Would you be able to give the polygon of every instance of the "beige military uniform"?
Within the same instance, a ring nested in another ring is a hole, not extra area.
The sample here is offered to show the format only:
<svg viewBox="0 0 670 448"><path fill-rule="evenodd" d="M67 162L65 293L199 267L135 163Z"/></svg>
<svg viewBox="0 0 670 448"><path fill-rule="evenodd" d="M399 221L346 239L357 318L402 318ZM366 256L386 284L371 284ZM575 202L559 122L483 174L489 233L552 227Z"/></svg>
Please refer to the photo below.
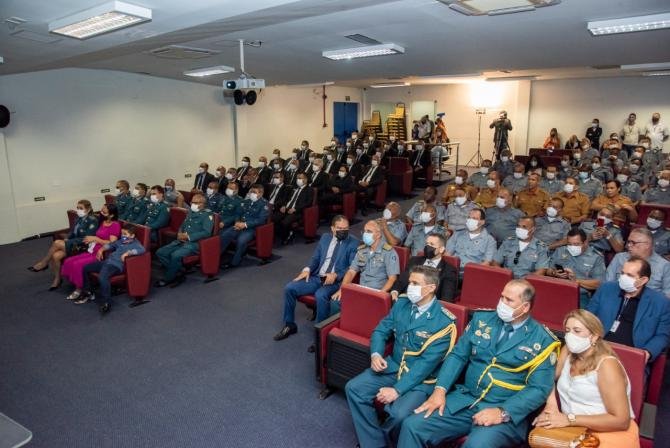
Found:
<svg viewBox="0 0 670 448"><path fill-rule="evenodd" d="M520 209L527 215L531 217L535 217L543 214L550 201L550 195L544 190L538 188L534 193L528 189L520 191L515 197L514 202L514 206Z"/></svg>

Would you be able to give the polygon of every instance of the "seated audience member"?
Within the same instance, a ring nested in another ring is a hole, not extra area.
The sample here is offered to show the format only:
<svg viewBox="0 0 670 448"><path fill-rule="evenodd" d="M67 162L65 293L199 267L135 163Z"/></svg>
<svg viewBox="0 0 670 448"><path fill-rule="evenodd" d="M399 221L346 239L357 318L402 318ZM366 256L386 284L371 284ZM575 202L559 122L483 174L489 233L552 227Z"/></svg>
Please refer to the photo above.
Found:
<svg viewBox="0 0 670 448"><path fill-rule="evenodd" d="M175 240L157 250L156 255L165 269L164 277L154 283L155 287L163 287L169 285L172 287L177 286L183 282L185 278L183 274L178 275L182 267L182 259L186 256L199 253L199 249L198 240L212 236L213 222L213 214L206 209L206 198L201 194L195 194L192 198L190 209L186 218L180 227Z"/></svg>
<svg viewBox="0 0 670 448"><path fill-rule="evenodd" d="M619 227L613 223L613 213L611 207L603 207L599 211L596 219L582 222L578 228L582 230L586 233L589 240L589 245L604 255L606 253L611 251L616 252L621 252L624 248L623 236Z"/></svg>
<svg viewBox="0 0 670 448"><path fill-rule="evenodd" d="M269 204L275 207L275 205L279 206L284 205L291 195L291 187L284 183L284 174L280 171L275 173L274 171L269 188L265 189L265 194Z"/></svg>
<svg viewBox="0 0 670 448"><path fill-rule="evenodd" d="M340 163L336 160L335 155L332 151L327 151L325 154L325 160L323 170L323 172L329 176L337 176L338 170Z"/></svg>
<svg viewBox="0 0 670 448"><path fill-rule="evenodd" d="M514 195L524 189L528 187L528 177L524 173L524 166L520 163L515 163L513 173L505 178L502 183L502 186L508 189Z"/></svg>
<svg viewBox="0 0 670 448"><path fill-rule="evenodd" d="M579 186L574 178L568 178L565 180L564 191L555 196L563 201L563 205L562 216L572 224L579 224L588 218L590 206L590 202L589 197L579 191Z"/></svg>
<svg viewBox="0 0 670 448"><path fill-rule="evenodd" d="M225 176L228 182L228 183L242 181L242 178L238 178L237 173L237 169L233 167L230 167L227 172Z"/></svg>
<svg viewBox="0 0 670 448"><path fill-rule="evenodd" d="M515 163L511 158L511 151L506 149L501 152L501 156L499 160L494 163L493 167L493 171L496 171L498 174L498 178L502 180L506 179L508 176L513 175Z"/></svg>
<svg viewBox="0 0 670 448"><path fill-rule="evenodd" d="M558 178L558 174L556 166L549 166L546 170L545 176L541 179L540 184L540 188L545 191L551 196L555 195L562 191L563 191L564 182Z"/></svg>
<svg viewBox="0 0 670 448"><path fill-rule="evenodd" d="M348 151L350 148L351 142L349 141L347 142L349 146L344 145L340 143L338 144L335 159L338 163L340 166L346 164L347 155Z"/></svg>
<svg viewBox="0 0 670 448"><path fill-rule="evenodd" d="M546 138L543 144L543 148L552 150L555 149L560 149L561 145L560 144L560 139L557 132L557 128L552 128L549 134Z"/></svg>
<svg viewBox="0 0 670 448"><path fill-rule="evenodd" d="M468 217L470 211L477 207L475 203L468 199L467 194L464 187L460 186L454 190L454 199L448 204L445 217L450 231L459 231L465 229L465 223Z"/></svg>
<svg viewBox="0 0 670 448"><path fill-rule="evenodd" d="M652 209L650 212L646 221L646 225L652 235L654 246L654 251L658 254L667 259L667 256L670 255L670 231L665 226L666 215L664 211L659 209Z"/></svg>
<svg viewBox="0 0 670 448"><path fill-rule="evenodd" d="M164 189L159 185L154 185L151 190L150 197L150 202L148 206L147 217L144 225L151 229L151 241L154 242L158 241L158 230L169 225L170 215L168 207L164 200Z"/></svg>
<svg viewBox="0 0 670 448"><path fill-rule="evenodd" d="M468 175L465 169L458 170L454 179L454 182L450 183L446 186L442 200L443 204L447 204L453 201L456 195L456 189L459 188L466 192L468 199L473 200L476 196L478 192L476 188L472 186L467 184Z"/></svg>
<svg viewBox="0 0 670 448"><path fill-rule="evenodd" d="M536 155L532 155L525 164L524 169L527 174L536 173L541 176L545 168L545 166L541 158Z"/></svg>
<svg viewBox="0 0 670 448"><path fill-rule="evenodd" d="M84 252L88 249L88 243L83 242L86 237L94 236L99 226L98 220L95 216L90 201L84 199L77 202L76 208L77 218L74 225L65 239L58 239L54 240L45 256L27 269L33 272L39 272L47 269L51 263L53 274L53 281L48 291L56 290L60 285L62 281L61 272L61 266L63 259Z"/></svg>
<svg viewBox="0 0 670 448"><path fill-rule="evenodd" d="M591 160L591 165L592 171L590 175L590 179L599 180L601 184L605 184L614 178L613 170L609 167L602 164L600 156L594 156Z"/></svg>
<svg viewBox="0 0 670 448"><path fill-rule="evenodd" d="M286 203L274 209L272 219L275 224L275 231L280 241L285 245L289 243L293 237L293 233L292 226L302 218L302 211L313 203L313 192L312 188L307 186L307 176L303 173L299 173L296 183L297 185L293 190L290 197Z"/></svg>
<svg viewBox="0 0 670 448"><path fill-rule="evenodd" d="M96 230L95 235L85 236L82 241L83 245L87 246L86 250L65 259L61 269L61 276L69 281L75 286L75 290L67 296L67 300L74 300L77 304L86 302L80 302L81 295L84 282L83 272L86 265L95 262L97 251L106 244L116 241L121 232L121 226L118 221L117 210L116 206L112 204L106 204L101 207L99 225Z"/></svg>
<svg viewBox="0 0 670 448"><path fill-rule="evenodd" d="M592 170L590 166L583 164L578 168L579 172L579 191L587 196L590 201L594 200L597 196L603 193L603 184L600 179L596 178L591 174Z"/></svg>
<svg viewBox="0 0 670 448"><path fill-rule="evenodd" d="M569 177L578 177L578 172L575 166L576 162L568 155L563 155L560 163L561 167L557 175L559 180L564 181ZM581 156L578 152L574 154L575 158Z"/></svg>
<svg viewBox="0 0 670 448"><path fill-rule="evenodd" d="M366 221L362 238L362 244L358 246L356 254L343 279L341 285L351 284L356 275L360 272L360 285L386 292L390 291L399 274L399 261L396 251L387 243L383 243L380 226L375 220ZM331 296L331 313L339 312L340 306L339 302L341 294L341 288Z"/></svg>
<svg viewBox="0 0 670 448"><path fill-rule="evenodd" d="M406 290L409 284L409 274L415 266L423 265L437 269L439 276L439 281L434 295L441 300L453 302L457 294L458 272L455 267L442 259L446 249L446 237L442 234L432 233L427 236L425 245L422 256L417 255L410 258L406 270L400 274L393 286L391 292L392 299L397 301L399 293Z"/></svg>
<svg viewBox="0 0 670 448"><path fill-rule="evenodd" d="M613 175L620 171L624 166L625 162L627 162L627 157L624 151L622 151L617 147L613 147L607 151L604 151L602 155L602 163L603 167L608 168L613 172Z"/></svg>
<svg viewBox="0 0 670 448"><path fill-rule="evenodd" d="M397 144L395 147L395 153L393 153L392 157L402 157L407 158L409 159L411 155L409 151L407 149L405 142L401 140L399 140L398 142L397 140ZM393 145L391 145L391 150L393 150Z"/></svg>
<svg viewBox="0 0 670 448"><path fill-rule="evenodd" d="M649 230L645 228L633 228L630 233L626 245L627 251L619 253L614 257L608 266L606 280L609 281L617 281L620 274L624 263L632 257L638 257L647 261L651 267L651 276L647 284L649 288L657 290L670 297L670 262L658 254L654 251L653 236Z"/></svg>
<svg viewBox="0 0 670 448"><path fill-rule="evenodd" d="M354 164L359 164L365 167L369 166L371 161L371 157L367 155L366 151L363 148L362 144L359 146L353 146L354 152Z"/></svg>
<svg viewBox="0 0 670 448"><path fill-rule="evenodd" d="M252 185L258 183L258 176L256 168L249 168L244 176L238 179L239 189L239 193L241 197L246 198L250 190Z"/></svg>
<svg viewBox="0 0 670 448"><path fill-rule="evenodd" d="M477 208L470 211L468 219L466 221L466 229L455 233L447 242L446 251L447 255L452 256L460 257L460 275L462 276L466 263L474 263L490 265L494 258L497 246L495 239L485 230L486 216L484 210Z"/></svg>
<svg viewBox="0 0 670 448"><path fill-rule="evenodd" d="M239 266L246 251L248 243L255 237L255 228L268 222L269 209L267 201L263 197L264 186L256 184L251 187L248 198L243 200L241 204L241 213L238 218L232 226L225 229L219 234L221 254L223 255L232 241L236 242L235 252L232 259L229 263L224 262L223 267L228 268Z"/></svg>
<svg viewBox="0 0 670 448"><path fill-rule="evenodd" d="M621 195L621 185L619 181L615 179L608 182L605 187L605 194L598 195L593 201L591 205L591 210L596 212L605 207L611 207L614 212L613 219L622 225L628 222L636 222L638 215L634 205L628 197Z"/></svg>
<svg viewBox="0 0 670 448"><path fill-rule="evenodd" d="M225 176L226 170L224 166L218 166L215 171L214 176L217 185L216 192L223 194L227 185L228 181Z"/></svg>
<svg viewBox="0 0 670 448"><path fill-rule="evenodd" d="M358 160L359 156L355 151L350 151L347 156L346 163L349 170L349 175L356 181L361 178L366 171L369 164L369 160L366 164Z"/></svg>
<svg viewBox="0 0 670 448"><path fill-rule="evenodd" d="M580 141L577 135L573 134L566 142L564 149L576 149L580 147Z"/></svg>
<svg viewBox="0 0 670 448"><path fill-rule="evenodd" d="M215 181L209 183L205 192L205 195L207 200L207 204L206 208L210 211L214 213L218 213L220 209L221 202L223 198L222 194L218 192L218 183Z"/></svg>
<svg viewBox="0 0 670 448"><path fill-rule="evenodd" d="M549 207L547 207L545 215L540 217L535 218L535 222L536 228L535 233L535 237L547 245L549 251L553 251L557 247L564 244L563 240L571 228L570 223L561 216L563 207L563 201L558 197L551 199Z"/></svg>
<svg viewBox="0 0 670 448"><path fill-rule="evenodd" d="M621 186L621 195L628 197L632 201L634 205L637 205L640 201L642 197L641 186L636 182L631 179L631 170L627 167L623 167L618 173L616 179L620 182Z"/></svg>
<svg viewBox="0 0 670 448"><path fill-rule="evenodd" d="M582 140L581 149L581 153L582 157L581 158L582 162L591 161L593 157L599 155L598 145L593 145L591 141L586 138Z"/></svg>
<svg viewBox="0 0 670 448"><path fill-rule="evenodd" d="M475 313L469 325L441 366L432 395L408 417L402 422L398 447L439 446L442 441L454 441L467 434L466 447L513 447L525 444L531 414L544 403L552 390L554 366L560 343L552 333L530 316L535 294L533 286L526 281L517 279L508 282L502 292L497 311L480 311ZM464 383L456 383L464 371ZM525 387L510 387L519 384Z"/></svg>
<svg viewBox="0 0 670 448"><path fill-rule="evenodd" d="M115 202L119 215L119 219L125 219L130 209L130 206L133 200L132 196L130 192L129 185L128 181L124 180L119 180L116 184L115 191L116 195Z"/></svg>
<svg viewBox="0 0 670 448"><path fill-rule="evenodd" d="M301 161L306 162L308 161L310 156L313 152L309 147L309 143L307 140L303 140L297 153L297 158Z"/></svg>
<svg viewBox="0 0 670 448"><path fill-rule="evenodd" d="M483 208L488 208L492 207L496 204L496 200L498 196L498 192L500 188L500 184L499 175L497 171L493 171L488 174L488 178L487 182L486 187L480 190L475 199L474 202Z"/></svg>
<svg viewBox="0 0 670 448"><path fill-rule="evenodd" d="M308 266L304 267L298 276L284 286L284 314L283 318L284 326L274 337L275 341L282 340L297 332L297 326L295 322L295 310L297 298L303 295L314 295L317 301L316 322L322 321L330 316L330 296L339 289L342 280L353 260L357 250L358 240L349 235L349 223L345 216L336 215L331 222L331 232L323 235L320 240Z"/></svg>
<svg viewBox="0 0 670 448"><path fill-rule="evenodd" d="M435 207L437 215L435 221L442 222L445 220L446 208L445 206L437 202L437 192L436 188L432 186L427 186L424 191L422 200L415 202L407 213L406 218L409 223L421 223L421 214L425 205L431 205Z"/></svg>
<svg viewBox="0 0 670 448"><path fill-rule="evenodd" d="M268 164L267 157L261 156L259 158L256 170L257 172L257 178L256 182L266 186L270 183L270 180L272 176L272 169Z"/></svg>
<svg viewBox="0 0 670 448"><path fill-rule="evenodd" d="M369 202L374 199L377 187L383 182L384 178L382 169L379 165L380 158L376 155L374 155L371 161L371 165L358 181L355 187L356 192L361 195L360 204L361 212L363 216L367 216L367 209L369 206Z"/></svg>
<svg viewBox="0 0 670 448"><path fill-rule="evenodd" d="M410 163L414 172L413 178L415 182L419 177L423 177L424 171L428 168L431 163L431 153L429 150L425 149L425 145L423 141L419 141L415 146L413 153L411 154Z"/></svg>
<svg viewBox="0 0 670 448"><path fill-rule="evenodd" d="M415 256L424 249L427 235L434 233L446 235L447 230L441 225L437 223L437 214L435 206L432 204L425 204L420 213L420 222L413 224L412 228L404 241L404 246L409 248L412 256Z"/></svg>
<svg viewBox="0 0 670 448"><path fill-rule="evenodd" d="M392 440L396 438L403 420L412 414L415 409L427 399L433 388L431 380L437 375L442 361L454 345L457 335L455 323L456 317L442 306L436 298L437 284L439 280L437 270L423 266L415 266L410 273L410 284L407 288L407 294L400 297L387 316L380 322L372 333L370 346L371 358L370 367L347 383L345 391L358 441L361 447L383 447L392 445ZM382 403L388 416L382 425L378 419L375 399ZM389 356L384 356L386 344L393 339L393 351ZM429 339L415 336L416 334L432 335Z"/></svg>
<svg viewBox="0 0 670 448"><path fill-rule="evenodd" d="M496 200L496 206L486 210L487 217L486 228L490 234L494 237L498 244L506 239L515 235L515 230L519 219L525 215L520 209L512 207L512 195L509 190L502 188L498 192L498 196Z"/></svg>
<svg viewBox="0 0 670 448"><path fill-rule="evenodd" d="M618 281L607 281L597 290L587 308L591 312L597 316L608 331L605 336L606 340L646 350L646 362L654 361L658 355L663 352L670 342L670 301L662 292L646 287L651 277L651 268L648 262L641 258L633 256L624 263Z"/></svg>
<svg viewBox="0 0 670 448"><path fill-rule="evenodd" d="M132 202L130 203L124 220L136 224L145 224L148 210L149 199L145 196L148 188L146 184L142 183L138 183L132 192Z"/></svg>
<svg viewBox="0 0 670 448"><path fill-rule="evenodd" d="M135 239L136 233L136 226L132 224L125 224L122 229L120 238L99 248L96 254L96 261L86 265L83 271L83 285L81 297L76 303L84 303L90 300L96 300L91 283L91 274L98 273L98 279L100 294L99 296L98 307L101 314L105 314L111 310L112 303L110 278L116 275L123 273L125 269L125 259L129 256L144 254L145 249L141 243ZM104 251L109 251L110 255L103 261Z"/></svg>
<svg viewBox="0 0 670 448"><path fill-rule="evenodd" d="M529 274L533 273L542 274L549 264L548 254L546 245L534 237L535 227L534 221L532 217L523 217L518 220L518 224L516 228L516 235L503 241L494 258L494 264L511 270L515 278L522 278Z"/></svg>
<svg viewBox="0 0 670 448"><path fill-rule="evenodd" d="M324 205L343 204L343 195L352 192L354 189L354 183L349 173L347 163L339 166L337 173L329 180L323 194L319 200L319 205Z"/></svg>
<svg viewBox="0 0 670 448"><path fill-rule="evenodd" d="M468 184L474 187L478 190L485 189L487 185L488 175L491 170L492 165L491 160L486 159L482 161L479 170L471 175L468 180Z"/></svg>
<svg viewBox="0 0 670 448"><path fill-rule="evenodd" d="M270 162L273 172L275 172L282 171L286 162L285 160L281 158L281 153L279 149L274 149L273 152L273 158Z"/></svg>
<svg viewBox="0 0 670 448"><path fill-rule="evenodd" d="M297 177L300 172L300 162L296 159L292 159L287 162L286 167L284 171L284 181L286 185L292 188L296 186Z"/></svg>
<svg viewBox="0 0 670 448"><path fill-rule="evenodd" d="M377 219L379 225L382 233L382 242L390 244L392 246L401 246L407 237L408 233L406 224L401 218L402 210L399 204L395 202L389 202L384 210L381 218Z"/></svg>
<svg viewBox="0 0 670 448"><path fill-rule="evenodd" d="M239 185L235 182L230 182L227 186L225 193L220 204L219 215L220 219L219 224L219 229L226 229L233 226L242 213L242 199L238 194Z"/></svg>
<svg viewBox="0 0 670 448"><path fill-rule="evenodd" d="M174 179L169 178L164 181L164 197L165 201L169 208L174 207L185 208L185 202L183 194L175 188L175 183ZM119 218L121 219L121 213L119 213Z"/></svg>
<svg viewBox="0 0 670 448"><path fill-rule="evenodd" d="M558 395L550 393L543 411L533 421L534 427L550 429L577 426L589 428L600 442L600 446L610 448L628 448L639 447L639 430L634 419L630 398L630 383L625 370L611 346L603 340L605 330L597 317L587 311L577 309L569 313L564 320L566 349L561 350L555 368L556 390Z"/></svg>
<svg viewBox="0 0 670 448"><path fill-rule="evenodd" d="M327 173L323 172L323 159L317 158L313 163L312 173L307 180L310 188L317 188L318 195L325 191L329 181L329 177Z"/></svg>
<svg viewBox="0 0 670 448"><path fill-rule="evenodd" d="M202 162L199 166L197 173L195 177L194 182L193 189L198 190L204 192L207 187L212 180L215 180L214 176L208 172L208 165L206 162Z"/></svg>
<svg viewBox="0 0 670 448"><path fill-rule="evenodd" d="M539 188L541 176L536 173L531 173L528 177L528 187L525 189L518 192L515 197L513 202L515 207L521 210L526 215L534 218L535 217L544 214L545 210L549 203L550 197L549 193Z"/></svg>
<svg viewBox="0 0 670 448"><path fill-rule="evenodd" d="M572 281L578 283L580 295L580 307L585 308L591 295L605 279L606 271L603 255L589 246L587 237L583 230L572 228L567 235L567 245L556 248L550 259L550 267L545 271L545 275Z"/></svg>
<svg viewBox="0 0 670 448"><path fill-rule="evenodd" d="M308 179L310 178L313 172L314 165L314 161L317 160L316 154L312 152L309 155L307 163L303 169L302 172L303 172L307 175Z"/></svg>
<svg viewBox="0 0 670 448"><path fill-rule="evenodd" d="M645 203L652 203L670 205L670 184L670 171L666 170L663 170L660 175L656 186L647 189L643 195L642 201Z"/></svg>
<svg viewBox="0 0 670 448"><path fill-rule="evenodd" d="M641 159L632 159L627 167L630 171L630 181L637 183L641 187L641 191L646 188L649 182L649 175L647 171L642 168L642 164Z"/></svg>
<svg viewBox="0 0 670 448"><path fill-rule="evenodd" d="M241 166L237 168L235 178L241 180L243 180L244 177L247 173L250 168L250 158L246 156L244 157L243 157L241 162Z"/></svg>

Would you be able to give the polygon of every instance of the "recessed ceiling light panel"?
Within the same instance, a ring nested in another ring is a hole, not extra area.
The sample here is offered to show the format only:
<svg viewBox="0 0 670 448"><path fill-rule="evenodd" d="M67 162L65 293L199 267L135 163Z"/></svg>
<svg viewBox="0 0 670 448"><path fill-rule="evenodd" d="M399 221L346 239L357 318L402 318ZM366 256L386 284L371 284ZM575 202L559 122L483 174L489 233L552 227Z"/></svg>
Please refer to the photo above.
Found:
<svg viewBox="0 0 670 448"><path fill-rule="evenodd" d="M498 15L529 11L533 11L537 8L541 7L550 6L560 3L560 0L436 0L446 5L451 9L465 15Z"/></svg>
<svg viewBox="0 0 670 448"><path fill-rule="evenodd" d="M235 71L234 67L221 65L219 66L215 66L196 69L185 71L183 75L194 77L203 77L221 74L234 72Z"/></svg>
<svg viewBox="0 0 670 448"><path fill-rule="evenodd" d="M50 23L48 28L50 32L78 39L85 39L152 20L152 10L147 8L142 7L119 1L112 1L54 21Z"/></svg>
<svg viewBox="0 0 670 448"><path fill-rule="evenodd" d="M404 48L394 44L381 44L379 45L374 45L352 48L328 51L323 51L321 56L333 60L342 60L377 56L397 54L404 54Z"/></svg>
<svg viewBox="0 0 670 448"><path fill-rule="evenodd" d="M587 28L594 36L623 33L645 31L650 31L667 28L670 28L670 13L658 14L599 21L587 22Z"/></svg>

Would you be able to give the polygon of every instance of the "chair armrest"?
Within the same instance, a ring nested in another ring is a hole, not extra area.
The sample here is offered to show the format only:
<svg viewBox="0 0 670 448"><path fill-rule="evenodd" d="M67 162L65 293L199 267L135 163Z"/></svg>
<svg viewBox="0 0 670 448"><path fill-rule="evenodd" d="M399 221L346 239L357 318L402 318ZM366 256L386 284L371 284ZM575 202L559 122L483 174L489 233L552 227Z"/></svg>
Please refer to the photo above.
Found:
<svg viewBox="0 0 670 448"><path fill-rule="evenodd" d="M148 295L150 286L151 276L151 252L145 252L145 253L138 255L126 257L125 262L124 261L127 289L128 295L134 298L142 298Z"/></svg>

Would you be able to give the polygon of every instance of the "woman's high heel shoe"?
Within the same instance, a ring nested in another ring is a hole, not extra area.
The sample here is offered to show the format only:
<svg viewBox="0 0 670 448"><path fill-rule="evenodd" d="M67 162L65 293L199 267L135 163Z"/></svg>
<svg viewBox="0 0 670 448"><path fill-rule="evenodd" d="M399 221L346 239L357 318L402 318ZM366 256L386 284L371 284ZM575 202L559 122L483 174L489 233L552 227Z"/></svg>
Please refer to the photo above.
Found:
<svg viewBox="0 0 670 448"><path fill-rule="evenodd" d="M62 283L62 279L58 281L56 285L53 285L49 287L48 291L52 291L56 290L60 287Z"/></svg>
<svg viewBox="0 0 670 448"><path fill-rule="evenodd" d="M40 272L45 270L48 269L48 265L45 265L43 268L37 269L33 266L28 267L27 269L32 272Z"/></svg>

